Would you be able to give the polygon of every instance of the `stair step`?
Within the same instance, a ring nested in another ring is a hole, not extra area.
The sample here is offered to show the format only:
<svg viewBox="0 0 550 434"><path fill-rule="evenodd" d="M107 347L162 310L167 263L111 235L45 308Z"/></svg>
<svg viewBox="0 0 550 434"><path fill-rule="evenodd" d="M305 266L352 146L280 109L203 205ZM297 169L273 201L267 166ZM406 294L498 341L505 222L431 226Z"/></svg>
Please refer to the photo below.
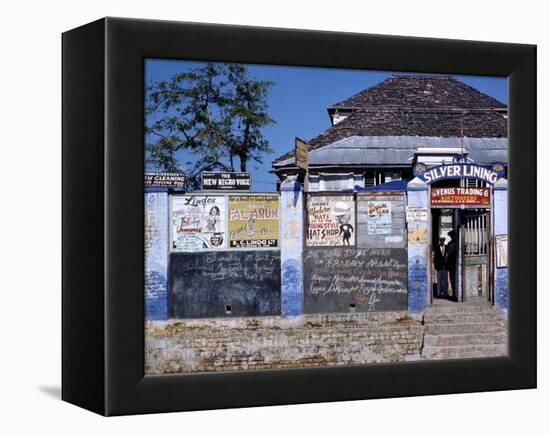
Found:
<svg viewBox="0 0 550 434"><path fill-rule="evenodd" d="M492 311L488 311L486 312L477 312L441 313L427 312L424 316L424 320L425 324L436 322L455 322L459 323L466 322L480 322L500 320L504 320L503 315L498 312Z"/></svg>
<svg viewBox="0 0 550 434"><path fill-rule="evenodd" d="M484 304L474 305L462 303L458 303L450 305L434 305L427 307L426 312L434 311L435 312L466 312L489 311L499 311L493 306L488 304Z"/></svg>
<svg viewBox="0 0 550 434"><path fill-rule="evenodd" d="M501 319L497 321L482 321L458 323L449 322L429 323L425 324L425 335L443 335L458 334L462 335L467 334L498 333L507 332L507 323Z"/></svg>
<svg viewBox="0 0 550 434"><path fill-rule="evenodd" d="M462 346L440 347L424 346L421 354L422 358L430 360L437 359L471 358L506 356L508 352L506 344L495 344L493 345L466 345Z"/></svg>
<svg viewBox="0 0 550 434"><path fill-rule="evenodd" d="M476 334L457 334L425 335L424 342L425 347L459 346L474 345L484 345L507 344L507 337L506 333L478 333Z"/></svg>

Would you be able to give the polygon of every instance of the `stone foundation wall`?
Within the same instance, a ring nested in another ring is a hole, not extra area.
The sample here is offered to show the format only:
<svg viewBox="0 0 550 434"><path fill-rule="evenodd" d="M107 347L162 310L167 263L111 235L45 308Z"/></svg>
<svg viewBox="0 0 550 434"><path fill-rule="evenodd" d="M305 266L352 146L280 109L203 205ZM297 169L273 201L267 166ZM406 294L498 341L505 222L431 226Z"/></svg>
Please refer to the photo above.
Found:
<svg viewBox="0 0 550 434"><path fill-rule="evenodd" d="M405 312L381 312L377 313L356 313L333 315L304 315L297 317L266 317L155 321L147 321L145 328L146 359L145 364L146 374L222 371L279 368L341 365L352 364L392 362L420 359L423 335L423 324Z"/></svg>

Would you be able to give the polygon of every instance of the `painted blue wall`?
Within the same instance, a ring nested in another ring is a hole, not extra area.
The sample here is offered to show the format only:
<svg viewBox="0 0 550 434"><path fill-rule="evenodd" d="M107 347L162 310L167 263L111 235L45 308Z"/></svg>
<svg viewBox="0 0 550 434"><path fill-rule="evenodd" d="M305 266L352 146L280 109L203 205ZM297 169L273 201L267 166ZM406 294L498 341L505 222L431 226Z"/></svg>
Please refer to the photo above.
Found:
<svg viewBox="0 0 550 434"><path fill-rule="evenodd" d="M281 283L282 311L283 315L300 315L302 312L303 290L303 261L302 257L303 249L304 218L303 213L303 193L302 184L292 180L281 183L280 211L281 267Z"/></svg>
<svg viewBox="0 0 550 434"><path fill-rule="evenodd" d="M428 215L426 221L408 223L408 311L412 313L417 313L422 311L428 306L428 290L429 280L428 280L430 265L428 260L430 247L428 226L429 220ZM418 178L414 178L407 186L407 206L418 207L425 208L429 212L428 184ZM415 230L417 237L412 237L413 230Z"/></svg>
<svg viewBox="0 0 550 434"><path fill-rule="evenodd" d="M496 268L496 235L508 234L508 193L507 180L501 179L494 184L493 195L494 234L493 245L495 246L494 265L494 301L496 306L503 311L507 311L508 307L508 268Z"/></svg>
<svg viewBox="0 0 550 434"><path fill-rule="evenodd" d="M151 191L145 193L145 320L164 320L168 318L167 313L167 273L168 251L169 236L168 229L168 192Z"/></svg>

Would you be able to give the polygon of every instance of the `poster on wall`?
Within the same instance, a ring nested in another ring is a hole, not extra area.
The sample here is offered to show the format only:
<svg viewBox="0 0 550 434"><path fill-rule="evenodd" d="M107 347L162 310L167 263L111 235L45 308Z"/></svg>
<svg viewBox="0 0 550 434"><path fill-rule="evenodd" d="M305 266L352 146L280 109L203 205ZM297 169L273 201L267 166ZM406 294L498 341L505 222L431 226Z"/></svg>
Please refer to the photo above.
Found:
<svg viewBox="0 0 550 434"><path fill-rule="evenodd" d="M308 221L307 222L307 237L306 242L307 246L351 246L355 245L355 207L352 195L338 195L322 196L312 195L308 197L307 206Z"/></svg>
<svg viewBox="0 0 550 434"><path fill-rule="evenodd" d="M427 222L427 208L422 207L410 206L406 206L406 222L408 223Z"/></svg>
<svg viewBox="0 0 550 434"><path fill-rule="evenodd" d="M233 248L271 248L278 247L279 231L279 202L277 196L259 195L229 196L229 246Z"/></svg>
<svg viewBox="0 0 550 434"><path fill-rule="evenodd" d="M171 217L171 251L184 252L223 248L227 246L226 225L226 198L222 196L192 195L172 196Z"/></svg>
<svg viewBox="0 0 550 434"><path fill-rule="evenodd" d="M497 268L504 268L508 267L508 238L507 234L496 235L496 259L497 265L496 263Z"/></svg>
<svg viewBox="0 0 550 434"><path fill-rule="evenodd" d="M369 201L367 204L368 211L367 228L368 235L384 235L391 234L392 230L391 213L391 201Z"/></svg>

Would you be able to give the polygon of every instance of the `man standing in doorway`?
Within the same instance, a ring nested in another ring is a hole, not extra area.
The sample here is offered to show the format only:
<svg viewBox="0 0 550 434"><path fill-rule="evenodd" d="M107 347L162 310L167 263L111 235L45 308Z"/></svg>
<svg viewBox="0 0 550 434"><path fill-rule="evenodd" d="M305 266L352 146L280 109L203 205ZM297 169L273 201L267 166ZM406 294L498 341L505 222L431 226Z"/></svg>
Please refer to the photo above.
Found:
<svg viewBox="0 0 550 434"><path fill-rule="evenodd" d="M451 239L447 246L446 251L446 268L449 270L450 280L453 296L456 296L456 276L457 254L456 231L452 230L448 232L448 235Z"/></svg>
<svg viewBox="0 0 550 434"><path fill-rule="evenodd" d="M447 270L445 266L446 260L446 254L445 237L440 237L438 246L434 250L434 267L437 272L437 296L441 298L448 296L448 287Z"/></svg>

